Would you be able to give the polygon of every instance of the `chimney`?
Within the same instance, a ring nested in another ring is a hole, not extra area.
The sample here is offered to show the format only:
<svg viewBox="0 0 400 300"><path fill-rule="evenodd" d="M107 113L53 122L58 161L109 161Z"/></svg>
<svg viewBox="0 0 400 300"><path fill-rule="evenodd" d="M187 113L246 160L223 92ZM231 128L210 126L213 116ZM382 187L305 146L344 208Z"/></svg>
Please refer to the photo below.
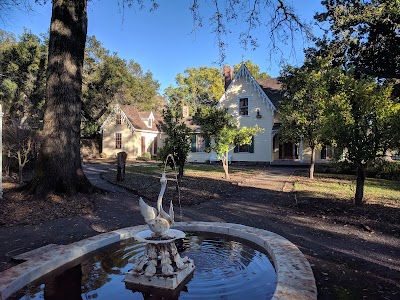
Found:
<svg viewBox="0 0 400 300"><path fill-rule="evenodd" d="M233 78L233 72L232 67L228 66L224 66L224 72L225 86L225 90L227 89Z"/></svg>
<svg viewBox="0 0 400 300"><path fill-rule="evenodd" d="M186 104L185 103L182 107L182 112L183 118L185 118L189 117L189 106Z"/></svg>

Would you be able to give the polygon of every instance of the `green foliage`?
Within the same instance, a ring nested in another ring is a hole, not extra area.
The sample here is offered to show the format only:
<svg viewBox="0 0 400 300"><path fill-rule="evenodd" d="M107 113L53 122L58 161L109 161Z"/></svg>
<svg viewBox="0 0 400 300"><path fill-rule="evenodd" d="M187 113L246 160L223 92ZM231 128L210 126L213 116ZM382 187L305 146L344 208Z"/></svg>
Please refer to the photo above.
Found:
<svg viewBox="0 0 400 300"><path fill-rule="evenodd" d="M261 72L260 74L260 67L256 64L255 64L250 60L246 60L248 61L244 62L246 66L255 79L259 79L270 78L270 76L265 72ZM235 64L233 67L233 71L235 75L238 71L242 64L243 63L238 63L240 64Z"/></svg>
<svg viewBox="0 0 400 300"><path fill-rule="evenodd" d="M316 15L316 19L321 22L328 22L330 26L330 31L331 35L330 42L331 45L330 50L334 52L334 56L339 57L346 57L346 62L356 68L357 72L359 72L383 78L400 78L400 51L399 42L400 10L400 2L397 0L325 0L321 2L325 6L326 11Z"/></svg>
<svg viewBox="0 0 400 300"><path fill-rule="evenodd" d="M152 156L150 152L147 152L143 153L143 155L136 158L136 160L144 161L148 161L151 160Z"/></svg>
<svg viewBox="0 0 400 300"><path fill-rule="evenodd" d="M328 124L331 124L327 133L332 140L334 140L337 146L347 149L346 155L349 160L357 165L363 165L381 155L391 148L396 148L399 144L397 129L400 106L399 99L392 99L392 95L393 85L389 84L380 85L373 79L356 79L350 74L342 76L342 89L332 96L327 106L327 112Z"/></svg>
<svg viewBox="0 0 400 300"><path fill-rule="evenodd" d="M82 103L82 135L89 135L97 132L105 115L111 108L111 103L117 101L121 104L131 104L137 106L139 110L159 110L162 100L158 94L159 84L154 78L150 71L144 72L139 64L132 60L128 61L119 58L116 53L110 54L95 37L91 36L87 40L83 70ZM0 30L0 99L4 105L3 110L12 117L23 120L29 120L30 124L37 126L43 118L43 110L45 97L48 42L47 37L40 38L27 30L17 39L14 35Z"/></svg>
<svg viewBox="0 0 400 300"><path fill-rule="evenodd" d="M174 106L170 106L163 110L163 116L164 120L163 129L167 136L164 141L164 146L159 150L158 155L159 160L165 161L168 155L172 154L174 158L176 164L179 168L179 173L178 178L181 179L183 175L184 166L187 159L188 154L191 148L191 138L192 132L185 123L182 114L182 107L179 103ZM172 161L168 160L168 162L172 168L174 167Z"/></svg>
<svg viewBox="0 0 400 300"><path fill-rule="evenodd" d="M82 113L85 121L82 130L84 134L91 134L97 132L106 114L111 108L111 103L116 102L123 104L135 105L140 110L156 110L159 106L156 98L159 87L159 83L153 79L153 74L149 71L144 73L140 65L132 60L128 61L120 58L116 53L112 54L102 46L101 42L97 40L95 36L89 37L86 45L83 75L83 88Z"/></svg>
<svg viewBox="0 0 400 300"><path fill-rule="evenodd" d="M28 121L30 126L39 126L39 121L43 115L43 108L45 96L45 87L47 56L47 42L26 30L17 40L14 35L0 30L0 68L1 72L0 81L0 99L3 104L4 113L13 118L22 120L24 122Z"/></svg>
<svg viewBox="0 0 400 300"><path fill-rule="evenodd" d="M195 123L201 126L202 134L208 139L213 141L206 151L215 151L218 158L222 161L225 172L225 177L229 180L228 165L228 157L229 151L233 150L236 145L250 145L252 142L252 137L258 133L264 130L256 126L250 128L246 127L238 128L234 122L233 117L227 113L227 108L219 108L208 106L203 106L198 108L193 119Z"/></svg>
<svg viewBox="0 0 400 300"><path fill-rule="evenodd" d="M282 71L280 79L282 83L282 92L283 96L281 100L280 110L281 116L281 139L288 141L298 141L301 136L309 141L310 147L320 146L323 141L323 128L326 122L325 113L325 105L329 96L324 68L323 67L324 61L318 57L313 61L306 61L302 67L298 68L288 66Z"/></svg>
<svg viewBox="0 0 400 300"><path fill-rule="evenodd" d="M395 161L388 161L381 158L377 158L366 165L366 173L367 177L374 178L379 178L391 180L400 180L400 163ZM317 165L316 171L320 173L343 174L355 174L356 170L356 166L352 163L346 160L344 161L333 161L325 165Z"/></svg>
<svg viewBox="0 0 400 300"><path fill-rule="evenodd" d="M374 160L367 165L366 172L368 177L380 178L384 179L393 180L400 180L400 163L398 162L393 162L385 160L381 158L379 158Z"/></svg>
<svg viewBox="0 0 400 300"><path fill-rule="evenodd" d="M181 102L188 103L194 110L199 105L214 105L218 102L224 91L224 84L219 68L203 67L197 68L188 68L184 71L184 75L179 73L175 78L177 87L170 86L167 88L165 93L170 103Z"/></svg>
<svg viewBox="0 0 400 300"><path fill-rule="evenodd" d="M332 88L336 84L330 80L335 77L330 75L331 69L329 65L329 60L316 56L308 56L303 66L299 68L288 66L285 67L281 74L280 80L282 83L282 96L280 108L281 120L280 138L284 141L296 142L301 138L307 140L312 152L310 162L309 177L313 178L315 155L315 149L329 142L325 134L326 126L328 126L326 114L326 105L329 100Z"/></svg>

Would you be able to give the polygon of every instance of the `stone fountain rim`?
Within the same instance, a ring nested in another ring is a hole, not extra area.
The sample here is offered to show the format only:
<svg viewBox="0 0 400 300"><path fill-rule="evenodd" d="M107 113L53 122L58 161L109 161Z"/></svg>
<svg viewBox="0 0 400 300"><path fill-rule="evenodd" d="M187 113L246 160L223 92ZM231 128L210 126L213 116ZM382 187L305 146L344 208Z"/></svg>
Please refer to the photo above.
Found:
<svg viewBox="0 0 400 300"><path fill-rule="evenodd" d="M277 286L272 299L276 300L291 299L317 299L317 290L313 273L309 263L301 251L292 243L281 236L269 231L239 224L212 222L177 222L173 227L178 230L222 234L243 239L254 243L264 248L271 257L277 274ZM147 225L141 225L117 230L101 234L67 245L59 245L51 244L20 255L14 258L26 261L0 273L0 300L4 300L31 282L61 267L94 251L121 241L133 238L138 232L148 229Z"/></svg>

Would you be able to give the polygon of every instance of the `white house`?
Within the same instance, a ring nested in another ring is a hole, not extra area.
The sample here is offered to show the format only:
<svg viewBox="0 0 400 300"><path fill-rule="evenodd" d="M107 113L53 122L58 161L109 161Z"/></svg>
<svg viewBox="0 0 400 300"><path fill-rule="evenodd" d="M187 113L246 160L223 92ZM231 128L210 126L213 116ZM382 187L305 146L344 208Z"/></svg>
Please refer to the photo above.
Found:
<svg viewBox="0 0 400 300"><path fill-rule="evenodd" d="M226 66L224 71L226 91L219 101L218 106L228 108L228 112L235 118L239 127L243 126L252 127L257 125L265 131L253 137L253 144L237 147L229 153L231 161L252 162L272 162L276 161L309 162L311 150L301 139L299 143L279 143L280 116L279 111L279 103L281 96L281 85L276 78L259 79L255 79L244 63L232 79L232 68ZM204 151L206 141L202 137L199 129L193 140L192 152L189 154L188 161L193 162L204 162L215 159L215 155L206 153ZM319 151L316 151L316 163L326 162L333 154L333 149L328 146Z"/></svg>

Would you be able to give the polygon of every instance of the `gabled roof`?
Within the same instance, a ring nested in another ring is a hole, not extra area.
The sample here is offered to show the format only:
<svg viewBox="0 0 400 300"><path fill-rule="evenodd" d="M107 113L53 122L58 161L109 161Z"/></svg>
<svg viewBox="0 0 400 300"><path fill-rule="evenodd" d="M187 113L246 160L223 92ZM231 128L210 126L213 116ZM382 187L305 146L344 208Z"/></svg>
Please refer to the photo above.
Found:
<svg viewBox="0 0 400 300"><path fill-rule="evenodd" d="M257 93L261 96L264 102L274 111L279 107L279 103L281 96L281 85L277 78L273 78L261 79L256 80L250 72L243 62L238 71L235 75L233 79L227 88L228 91L232 85L242 77L244 77L248 79ZM225 92L220 100L221 101L225 96Z"/></svg>
<svg viewBox="0 0 400 300"><path fill-rule="evenodd" d="M105 125L111 121L116 114L121 114L122 119L125 121L128 127L132 131L141 130L158 131L162 131L161 126L162 121L162 117L158 113L148 112L141 112L137 110L134 106L129 105L125 105L121 106L117 104L102 125L101 131ZM148 126L148 119L152 119L151 127Z"/></svg>
<svg viewBox="0 0 400 300"><path fill-rule="evenodd" d="M125 105L121 107L121 109L125 114L131 123L136 129L147 130L159 131L161 120L161 119L158 115L158 114L150 112L141 112L137 110L134 106L129 105ZM154 118L152 122L152 127L148 127L146 123L148 118L153 114Z"/></svg>
<svg viewBox="0 0 400 300"><path fill-rule="evenodd" d="M201 130L201 126L193 122L193 118L192 116L188 116L183 118L183 123L187 125L186 126L194 132L200 132Z"/></svg>
<svg viewBox="0 0 400 300"><path fill-rule="evenodd" d="M279 107L279 103L282 96L282 85L277 78L266 78L264 79L257 79L257 81L260 86L264 92L268 97L277 109Z"/></svg>

